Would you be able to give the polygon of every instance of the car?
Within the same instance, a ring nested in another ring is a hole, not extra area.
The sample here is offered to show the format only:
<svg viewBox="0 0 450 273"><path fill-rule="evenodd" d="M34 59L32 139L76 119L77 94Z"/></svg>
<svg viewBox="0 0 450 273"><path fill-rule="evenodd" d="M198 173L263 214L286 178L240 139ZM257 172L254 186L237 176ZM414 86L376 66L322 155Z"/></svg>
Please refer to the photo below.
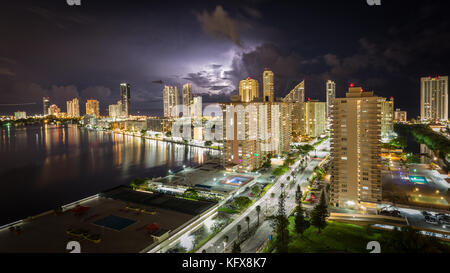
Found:
<svg viewBox="0 0 450 273"><path fill-rule="evenodd" d="M425 216L431 216L431 214L430 213L426 211L422 211L422 215Z"/></svg>
<svg viewBox="0 0 450 273"><path fill-rule="evenodd" d="M430 224L437 225L439 224L439 221L434 217L427 217L429 218L425 220L425 222Z"/></svg>

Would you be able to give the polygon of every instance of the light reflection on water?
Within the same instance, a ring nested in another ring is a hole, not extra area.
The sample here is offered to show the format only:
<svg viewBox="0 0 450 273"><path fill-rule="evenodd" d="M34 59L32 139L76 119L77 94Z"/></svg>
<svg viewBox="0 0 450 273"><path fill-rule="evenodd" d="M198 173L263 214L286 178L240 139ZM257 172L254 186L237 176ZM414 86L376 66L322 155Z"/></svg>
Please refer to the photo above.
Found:
<svg viewBox="0 0 450 273"><path fill-rule="evenodd" d="M0 127L0 225L54 208L59 205L66 204L122 184L127 184L136 177L153 177L166 176L168 169L184 165L202 163L208 158L218 156L217 152L194 147L145 139L137 137L85 129L72 125L64 126L46 125L15 128Z"/></svg>

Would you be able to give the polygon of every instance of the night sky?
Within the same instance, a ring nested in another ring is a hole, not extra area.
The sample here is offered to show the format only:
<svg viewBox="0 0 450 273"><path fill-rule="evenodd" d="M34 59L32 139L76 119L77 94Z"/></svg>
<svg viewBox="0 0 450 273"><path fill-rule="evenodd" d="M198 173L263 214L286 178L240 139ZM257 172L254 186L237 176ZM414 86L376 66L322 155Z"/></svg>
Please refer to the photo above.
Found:
<svg viewBox="0 0 450 273"><path fill-rule="evenodd" d="M369 6L365 0L326 1L318 0L276 1L263 0L191 1L115 1L81 0L81 6L68 6L65 0L41 1L2 1L0 13L0 114L10 114L17 110L25 110L29 114L42 113L42 96L50 96L52 101L66 111L65 101L74 97L81 98L80 110L84 114L86 98L99 99L102 114L107 114L107 106L119 101L121 81L131 83L132 114L162 115L162 89L164 84L180 85L190 82L194 84L194 94L202 94L204 102L228 101L231 94L237 94L239 80L252 76L261 82L263 69L268 66L275 74L275 90L277 98L283 96L302 80L306 80L306 98L325 100L325 80L336 80L338 97L344 96L349 83L354 83L385 97L395 97L395 107L407 110L410 118L419 115L420 91L420 76L448 75L450 66L449 56L450 44L448 9L444 5L446 1L420 1L382 0L382 6Z"/></svg>

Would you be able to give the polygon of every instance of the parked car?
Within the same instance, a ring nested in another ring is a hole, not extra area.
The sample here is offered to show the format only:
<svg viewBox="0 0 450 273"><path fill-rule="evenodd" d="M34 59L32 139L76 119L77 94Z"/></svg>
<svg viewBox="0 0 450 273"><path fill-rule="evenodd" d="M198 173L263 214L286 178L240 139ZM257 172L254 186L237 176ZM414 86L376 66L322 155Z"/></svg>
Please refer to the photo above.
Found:
<svg viewBox="0 0 450 273"><path fill-rule="evenodd" d="M439 221L434 217L427 216L425 219L426 222L430 224L437 225L439 224Z"/></svg>

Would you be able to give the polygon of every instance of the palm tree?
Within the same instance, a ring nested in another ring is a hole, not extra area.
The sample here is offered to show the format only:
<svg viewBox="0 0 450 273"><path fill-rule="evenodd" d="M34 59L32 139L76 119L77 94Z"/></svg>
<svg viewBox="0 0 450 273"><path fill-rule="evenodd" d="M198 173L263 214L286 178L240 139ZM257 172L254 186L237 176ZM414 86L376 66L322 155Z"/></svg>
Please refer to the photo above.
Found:
<svg viewBox="0 0 450 273"><path fill-rule="evenodd" d="M258 219L258 227L259 225L259 217L261 209L262 208L258 205L256 208L257 215Z"/></svg>
<svg viewBox="0 0 450 273"><path fill-rule="evenodd" d="M247 221L248 229L248 233L249 231L250 218L251 217L247 216L245 218L246 223Z"/></svg>
<svg viewBox="0 0 450 273"><path fill-rule="evenodd" d="M241 225L237 225L238 241L239 240L241 228Z"/></svg>

